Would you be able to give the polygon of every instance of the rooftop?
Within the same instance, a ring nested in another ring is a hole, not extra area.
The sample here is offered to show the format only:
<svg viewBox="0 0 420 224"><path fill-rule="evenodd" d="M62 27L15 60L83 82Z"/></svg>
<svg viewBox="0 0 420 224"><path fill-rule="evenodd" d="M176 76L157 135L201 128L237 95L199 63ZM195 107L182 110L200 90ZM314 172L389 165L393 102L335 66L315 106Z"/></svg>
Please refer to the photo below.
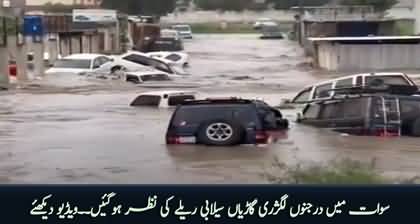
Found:
<svg viewBox="0 0 420 224"><path fill-rule="evenodd" d="M373 6L365 5L325 5L323 6L305 6L301 7L297 6L291 7L292 10L305 9L347 9L352 8L369 9L373 9Z"/></svg>
<svg viewBox="0 0 420 224"><path fill-rule="evenodd" d="M308 40L316 42L319 41L369 41L376 40L374 41L389 40L420 40L420 36L364 36L362 37L309 37Z"/></svg>

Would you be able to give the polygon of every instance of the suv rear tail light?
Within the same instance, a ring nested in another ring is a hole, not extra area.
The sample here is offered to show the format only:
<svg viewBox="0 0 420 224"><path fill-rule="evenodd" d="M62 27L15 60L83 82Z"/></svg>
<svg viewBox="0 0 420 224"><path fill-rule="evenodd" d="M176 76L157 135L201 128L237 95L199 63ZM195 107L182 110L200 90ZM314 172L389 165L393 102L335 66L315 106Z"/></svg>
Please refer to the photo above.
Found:
<svg viewBox="0 0 420 224"><path fill-rule="evenodd" d="M180 144L179 137L171 136L166 138L168 139L166 140L167 144L172 144L170 145L176 144Z"/></svg>
<svg viewBox="0 0 420 224"><path fill-rule="evenodd" d="M9 64L9 75L12 76L17 76L17 66L15 64L11 64L10 66Z"/></svg>
<svg viewBox="0 0 420 224"><path fill-rule="evenodd" d="M193 137L177 136L169 136L166 141L168 145L169 144L192 144L196 143L196 138L192 136Z"/></svg>
<svg viewBox="0 0 420 224"><path fill-rule="evenodd" d="M269 137L268 133L267 133L263 131L257 131L255 137L257 145L258 144L264 144L268 142Z"/></svg>
<svg viewBox="0 0 420 224"><path fill-rule="evenodd" d="M386 130L382 128L377 128L379 129L375 129L373 133L374 136L383 137L399 137L400 135L399 131L395 130Z"/></svg>

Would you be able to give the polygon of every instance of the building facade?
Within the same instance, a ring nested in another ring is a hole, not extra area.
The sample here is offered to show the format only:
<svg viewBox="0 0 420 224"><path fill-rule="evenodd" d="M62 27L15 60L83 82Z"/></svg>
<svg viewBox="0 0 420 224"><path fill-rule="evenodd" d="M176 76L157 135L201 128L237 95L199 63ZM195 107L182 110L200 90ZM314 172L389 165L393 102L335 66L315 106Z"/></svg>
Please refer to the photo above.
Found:
<svg viewBox="0 0 420 224"><path fill-rule="evenodd" d="M101 0L73 0L73 5L77 5L90 6L100 6L102 2Z"/></svg>
<svg viewBox="0 0 420 224"><path fill-rule="evenodd" d="M94 6L100 6L102 2L101 0L26 0L26 4L30 6L36 6L43 5L49 3L55 4L72 5ZM15 1L25 1L23 0L12 0Z"/></svg>
<svg viewBox="0 0 420 224"><path fill-rule="evenodd" d="M49 3L55 4L60 3L60 4L69 5L73 4L73 0L26 0L26 5L31 6L38 6L43 5Z"/></svg>
<svg viewBox="0 0 420 224"><path fill-rule="evenodd" d="M343 37L309 38L310 41L314 43L315 50L313 58L316 67L330 71L347 72L367 72L376 71L399 70L415 70L420 69L420 43L420 36L379 36L377 37Z"/></svg>
<svg viewBox="0 0 420 224"><path fill-rule="evenodd" d="M10 4L11 7L18 8L24 8L25 4L26 4L25 0L9 0Z"/></svg>
<svg viewBox="0 0 420 224"><path fill-rule="evenodd" d="M415 21L414 32L416 34L420 34L420 0L399 0L399 3L393 7L393 8L388 11L388 15L394 18L399 19L411 19Z"/></svg>

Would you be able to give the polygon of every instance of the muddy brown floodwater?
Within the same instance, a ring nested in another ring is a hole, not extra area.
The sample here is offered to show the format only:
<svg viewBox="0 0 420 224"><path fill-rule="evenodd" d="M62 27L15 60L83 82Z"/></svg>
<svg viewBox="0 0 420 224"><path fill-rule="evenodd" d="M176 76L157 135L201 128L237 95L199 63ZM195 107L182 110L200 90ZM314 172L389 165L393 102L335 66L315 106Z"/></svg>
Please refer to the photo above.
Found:
<svg viewBox="0 0 420 224"><path fill-rule="evenodd" d="M14 90L0 94L0 183L209 183L266 183L261 174L276 158L288 164L322 162L340 158L347 158L368 162L375 158L378 171L396 175L416 175L420 168L420 138L385 138L344 136L327 130L321 130L293 123L287 139L276 144L264 147L241 146L229 148L215 148L200 146L179 146L169 147L164 144L164 135L172 111L165 109L141 108L129 108L129 103L138 93L148 90L125 83L88 81L78 77L57 77L45 80L29 89ZM295 43L284 40L259 40L255 35L196 35L195 39L186 42L185 46L191 57L191 76L184 78L183 82L196 83L202 96L237 96L262 98L272 104L278 104L282 98L288 98L305 85L329 77L323 73L311 71L305 68L301 50ZM295 119L296 110L282 110L291 121Z"/></svg>

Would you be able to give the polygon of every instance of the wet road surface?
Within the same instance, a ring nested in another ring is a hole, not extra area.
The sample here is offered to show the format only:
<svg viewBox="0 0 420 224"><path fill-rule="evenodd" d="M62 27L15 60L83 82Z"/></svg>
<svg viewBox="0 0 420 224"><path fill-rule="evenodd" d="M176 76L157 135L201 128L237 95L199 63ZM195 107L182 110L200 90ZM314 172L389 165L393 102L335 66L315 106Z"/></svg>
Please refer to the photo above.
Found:
<svg viewBox="0 0 420 224"><path fill-rule="evenodd" d="M206 183L265 183L262 173L271 166L275 158L287 164L321 162L342 158L347 158L368 162L375 159L378 171L394 175L416 175L420 169L420 138L384 138L343 136L337 133L300 125L293 123L287 139L273 145L262 147L241 146L229 148L213 148L201 146L165 146L164 137L172 109L134 108L127 107L138 93L150 90L126 83L90 81L72 77L57 78L42 81L40 86L35 85L30 89L23 89L0 93L0 183ZM195 39L185 43L186 50L190 53L192 74L179 82L196 83L201 96L224 96L259 97L274 105L293 95L304 86L328 77L325 73L311 71L304 66L305 60L300 49L295 43L284 40L259 40L255 35L197 35ZM281 110L293 122L297 110Z"/></svg>

